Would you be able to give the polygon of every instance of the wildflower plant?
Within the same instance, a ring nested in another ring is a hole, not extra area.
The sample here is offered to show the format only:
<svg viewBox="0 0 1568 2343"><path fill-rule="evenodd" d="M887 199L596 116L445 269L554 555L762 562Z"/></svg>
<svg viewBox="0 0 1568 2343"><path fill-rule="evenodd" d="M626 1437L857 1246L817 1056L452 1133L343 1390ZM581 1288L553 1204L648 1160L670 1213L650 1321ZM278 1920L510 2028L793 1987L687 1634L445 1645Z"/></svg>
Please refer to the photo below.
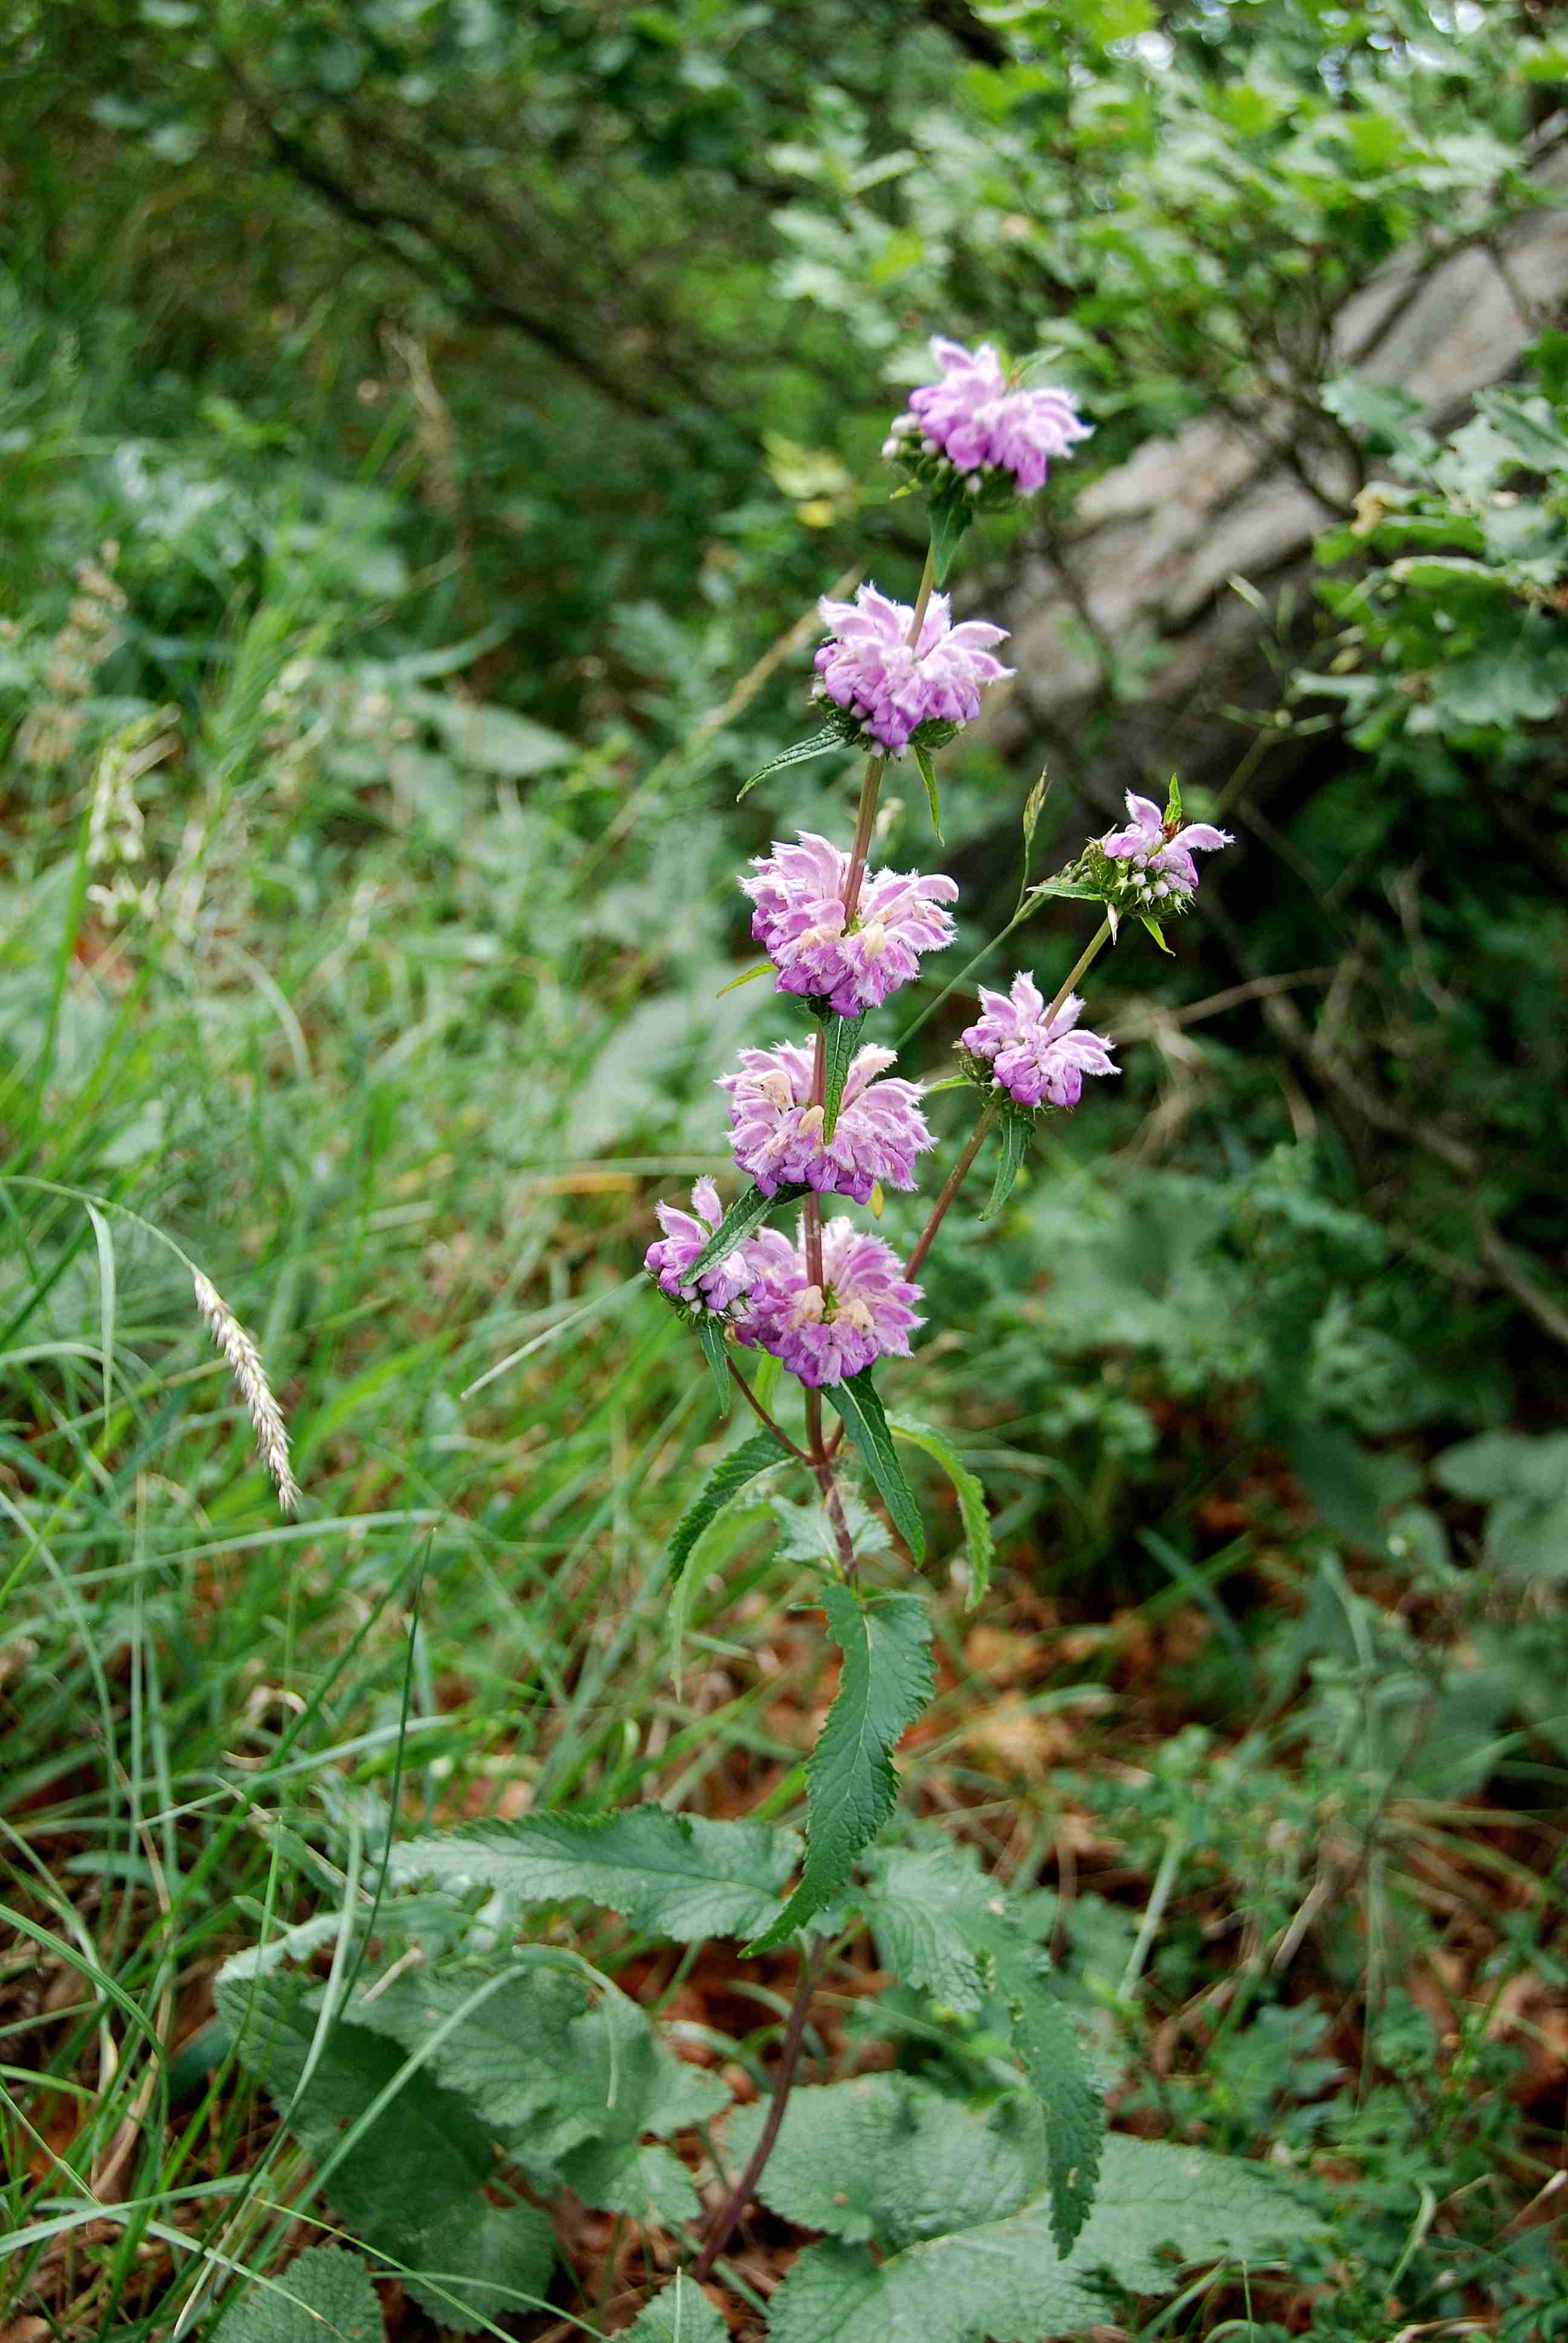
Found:
<svg viewBox="0 0 1568 2343"><path fill-rule="evenodd" d="M668 1604L678 1634L713 1523L766 1477L813 1569L839 1686L806 1767L804 1829L638 1805L589 1817L549 1809L422 1834L388 1848L384 1896L369 1917L340 1924L359 1941L326 2051L307 1932L229 1963L217 1989L225 2023L308 2149L330 2161L333 2199L371 2251L416 2258L415 2298L447 2327L493 2331L497 2311L544 2301L557 2248L540 2204L556 2191L663 2234L633 2338L721 2343L727 2329L708 2290L752 2200L817 2235L767 2306L772 2343L1045 2339L1104 2315L1103 2271L1141 2290L1163 2283L1165 2247L1186 2261L1266 2252L1302 2229L1302 2213L1268 2175L1183 2147L1105 2135L1097 2078L1027 1924L965 1849L919 1836L877 1845L899 1802L894 1753L935 1689L923 1518L902 1457L918 1447L950 1477L965 1531L970 1601L984 1596L993 1553L983 1488L950 1439L884 1398L928 1327L920 1271L959 1193L990 1147L998 1211L1043 1119L1074 1111L1118 1065L1076 989L1102 947L1197 885L1191 852L1224 844L1222 834L1135 799L1131 830L1092 843L1068 873L1030 887L1026 868L1040 793L1024 807L1025 882L1010 933L1050 896L1095 904L1100 929L1058 985L1027 969L974 1002L946 1081L912 1081L867 1027L954 941L952 878L872 866L883 776L907 752L921 762L940 838L934 752L974 719L1002 667L1000 627L953 617L938 586L956 539L952 506L1031 495L1084 431L1065 392L1020 389L994 356L940 342L940 378L894 428L888 451L930 512L930 548L912 605L862 586L853 604L825 598L813 695L830 723L768 770L849 745L867 751L852 830L780 840L739 877L773 980L782 1030L719 1073L737 1175L728 1203L714 1179L659 1203L646 1272L706 1354L723 1413L739 1399L754 1423L716 1462L671 1536ZM733 2109L723 2080L677 2057L647 2015L558 1939L505 1946L522 1915L582 1902L609 1909L642 1941L738 1940L744 1958L794 1957L793 1994L767 2100ZM904 2074L794 2088L834 1948L869 1927L880 1962L950 2027L970 2094ZM387 2072L404 2051L433 2150L404 2188L375 2152ZM725 2128L705 2195L666 2142L719 2118ZM877 1225L884 1197L928 1187L931 1198L908 1252ZM932 1092L962 1091L972 1110L939 1178ZM860 1466L908 1559L895 1552L850 1475ZM246 1365L203 1300L244 1385Z"/></svg>

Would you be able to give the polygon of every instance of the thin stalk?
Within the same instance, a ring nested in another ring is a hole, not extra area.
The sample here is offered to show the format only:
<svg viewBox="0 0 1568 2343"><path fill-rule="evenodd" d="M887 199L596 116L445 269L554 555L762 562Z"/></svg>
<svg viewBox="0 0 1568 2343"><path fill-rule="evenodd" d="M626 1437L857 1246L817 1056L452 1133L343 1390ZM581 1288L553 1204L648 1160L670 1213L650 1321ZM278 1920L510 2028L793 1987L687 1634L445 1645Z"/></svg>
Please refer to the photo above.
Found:
<svg viewBox="0 0 1568 2343"><path fill-rule="evenodd" d="M1059 990L1046 1011L1043 1021L1048 1025L1060 1010L1078 981L1097 956L1111 935L1111 926L1108 919L1101 925Z"/></svg>
<svg viewBox="0 0 1568 2343"><path fill-rule="evenodd" d="M801 1958L800 1972L788 2022L768 2117L752 2154L711 2224L698 2256L687 2274L699 2286L708 2278L747 2208L776 2143L803 2048L812 2000L827 1960L830 1941L819 1936Z"/></svg>
<svg viewBox="0 0 1568 2343"><path fill-rule="evenodd" d="M1005 926L936 995L898 1038L896 1047L899 1051L918 1033L947 999L964 983L1000 947L1006 939L1036 908L1033 900L1026 899Z"/></svg>
<svg viewBox="0 0 1568 2343"><path fill-rule="evenodd" d="M912 1280L922 1265L936 1235L998 1112L1000 1093L993 1091L984 1105L966 1147L955 1163L939 1196L930 1217L907 1263L906 1275Z"/></svg>
<svg viewBox="0 0 1568 2343"><path fill-rule="evenodd" d="M804 1463L811 1464L813 1461L810 1455L791 1440L767 1408L758 1398L734 1361L730 1359L726 1362L731 1378L749 1407L759 1419L789 1453Z"/></svg>

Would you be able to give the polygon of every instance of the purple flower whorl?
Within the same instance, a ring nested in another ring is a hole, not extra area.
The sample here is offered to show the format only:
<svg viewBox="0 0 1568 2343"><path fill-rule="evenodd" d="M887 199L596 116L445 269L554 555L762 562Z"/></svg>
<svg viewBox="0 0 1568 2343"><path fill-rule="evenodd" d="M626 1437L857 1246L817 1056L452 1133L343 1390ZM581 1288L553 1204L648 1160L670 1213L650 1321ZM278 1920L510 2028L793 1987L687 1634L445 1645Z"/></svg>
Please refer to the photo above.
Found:
<svg viewBox="0 0 1568 2343"><path fill-rule="evenodd" d="M809 1278L803 1237L794 1244L778 1230L763 1230L747 1247L755 1283L736 1327L740 1342L771 1352L807 1386L819 1387L855 1374L884 1356L909 1356L910 1332L924 1322L913 1306L921 1299L921 1289L905 1281L899 1258L886 1242L839 1216L826 1222L822 1233L823 1282L819 1288Z"/></svg>
<svg viewBox="0 0 1568 2343"><path fill-rule="evenodd" d="M719 1078L730 1095L731 1139L737 1163L770 1197L781 1184L804 1183L820 1193L841 1193L863 1204L878 1184L908 1191L915 1185L914 1159L935 1143L920 1110L921 1086L900 1079L875 1080L896 1061L891 1051L868 1046L858 1051L849 1070L833 1138L823 1144L823 1108L812 1103L815 1053L809 1046L784 1042L773 1050L749 1049L740 1051L740 1071Z"/></svg>
<svg viewBox="0 0 1568 2343"><path fill-rule="evenodd" d="M828 999L834 1012L848 1019L880 1003L916 974L921 954L946 947L954 934L953 921L942 906L957 898L957 883L944 875L898 874L886 870L865 872L854 921L845 925L845 893L851 857L816 833L800 832L797 845L775 843L771 856L757 859L739 884L756 905L751 933L776 963L778 990Z"/></svg>
<svg viewBox="0 0 1568 2343"><path fill-rule="evenodd" d="M723 1211L712 1179L699 1179L692 1192L690 1213L663 1201L655 1208L665 1236L648 1247L644 1264L668 1296L700 1313L720 1313L749 1288L752 1273L740 1248L732 1251L692 1281L687 1273L720 1223Z"/></svg>
<svg viewBox="0 0 1568 2343"><path fill-rule="evenodd" d="M1131 819L1127 828L1109 833L1090 847L1089 858L1099 862L1101 881L1119 909L1152 913L1186 910L1200 882L1192 851L1212 851L1233 843L1231 835L1203 822L1169 830L1166 819L1153 801L1129 790L1124 800Z"/></svg>
<svg viewBox="0 0 1568 2343"><path fill-rule="evenodd" d="M1118 1074L1107 1040L1092 1032L1073 1031L1085 1005L1077 995L1070 995L1052 1017L1046 1018L1046 1002L1030 974L1020 970L1008 995L980 987L981 1018L961 1035L961 1046L990 1068L992 1081L1018 1104L1032 1109L1047 1104L1070 1110L1080 1102L1084 1075Z"/></svg>
<svg viewBox="0 0 1568 2343"><path fill-rule="evenodd" d="M1091 435L1065 389L1010 387L995 347L984 343L975 351L939 337L930 345L942 378L910 393L908 412L896 418L882 453L904 466L923 486L935 487L957 475L972 493L1005 481L1008 494L1033 495L1046 481L1050 462L1070 455L1075 444Z"/></svg>
<svg viewBox="0 0 1568 2343"><path fill-rule="evenodd" d="M1012 673L991 656L991 647L1006 639L1006 630L977 619L952 625L950 601L944 594L931 594L915 646L910 640L915 612L864 583L852 604L822 598L819 610L832 634L815 654L816 699L840 711L846 736L891 757L951 736L946 728L922 737L923 727L954 728L979 716L982 688Z"/></svg>

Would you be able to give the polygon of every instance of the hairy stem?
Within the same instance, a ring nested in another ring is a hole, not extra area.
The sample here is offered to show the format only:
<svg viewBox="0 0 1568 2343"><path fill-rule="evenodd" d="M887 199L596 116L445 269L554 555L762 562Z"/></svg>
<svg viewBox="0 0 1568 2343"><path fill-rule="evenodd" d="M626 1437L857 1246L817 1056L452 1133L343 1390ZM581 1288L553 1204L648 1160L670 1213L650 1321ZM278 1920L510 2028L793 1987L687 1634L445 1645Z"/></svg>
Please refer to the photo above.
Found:
<svg viewBox="0 0 1568 2343"><path fill-rule="evenodd" d="M912 1280L923 1263L943 1220L975 1159L1000 1108L1000 1092L993 1091L983 1107L969 1141L954 1165L940 1194L928 1222L910 1257L905 1274Z"/></svg>
<svg viewBox="0 0 1568 2343"><path fill-rule="evenodd" d="M700 2285L708 2278L747 2208L776 2143L803 2047L812 1999L825 1966L829 1948L829 1939L819 1936L801 1957L799 1978L789 2016L768 2118L750 2157L710 2225L699 2251L688 2274L693 2282Z"/></svg>

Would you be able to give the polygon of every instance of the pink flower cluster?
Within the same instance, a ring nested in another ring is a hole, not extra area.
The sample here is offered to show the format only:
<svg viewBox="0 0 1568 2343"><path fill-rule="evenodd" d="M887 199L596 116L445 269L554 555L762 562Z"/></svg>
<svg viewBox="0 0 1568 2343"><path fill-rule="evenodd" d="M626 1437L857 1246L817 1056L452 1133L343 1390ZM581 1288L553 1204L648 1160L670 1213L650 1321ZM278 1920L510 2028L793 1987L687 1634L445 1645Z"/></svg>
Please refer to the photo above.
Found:
<svg viewBox="0 0 1568 2343"><path fill-rule="evenodd" d="M712 1181L701 1180L693 1190L691 1214L663 1202L657 1209L668 1237L649 1248L646 1264L667 1293L695 1310L725 1316L741 1344L771 1352L805 1383L818 1388L853 1375L884 1355L909 1356L910 1332L924 1322L916 1311L921 1289L905 1280L899 1257L886 1242L839 1216L823 1223L821 1284L810 1277L803 1231L795 1242L771 1227L743 1242L693 1282L683 1275L719 1224L721 1211Z"/></svg>
<svg viewBox="0 0 1568 2343"><path fill-rule="evenodd" d="M1181 910L1199 886L1199 872L1191 852L1215 850L1233 843L1232 836L1207 823L1190 823L1167 834L1164 818L1155 802L1129 790L1125 801L1131 820L1128 826L1100 840L1099 851L1108 860L1128 864L1117 892L1135 909L1154 912L1163 905Z"/></svg>
<svg viewBox="0 0 1568 2343"><path fill-rule="evenodd" d="M699 1179L692 1192L690 1213L662 1201L655 1208L665 1235L648 1248L644 1263L667 1295L698 1312L722 1312L749 1288L751 1273L738 1252L730 1252L692 1281L688 1272L720 1223L722 1211L716 1185L710 1178Z"/></svg>
<svg viewBox="0 0 1568 2343"><path fill-rule="evenodd" d="M899 1258L886 1242L839 1215L823 1223L821 1283L810 1280L803 1236L793 1243L776 1229L762 1230L748 1247L754 1282L736 1323L740 1342L769 1351L808 1386L832 1384L868 1367L881 1356L909 1356L910 1332L924 1322L913 1306L922 1298L920 1289L904 1279Z"/></svg>
<svg viewBox="0 0 1568 2343"><path fill-rule="evenodd" d="M895 1061L892 1051L869 1046L858 1051L849 1070L832 1139L823 1141L824 1109L812 1099L815 1051L809 1046L786 1042L772 1050L750 1049L740 1051L740 1071L719 1079L730 1096L731 1137L736 1161L769 1197L781 1185L800 1183L822 1193L840 1193L864 1204L877 1185L906 1190L915 1187L914 1158L935 1144L920 1109L921 1086L899 1079L877 1080Z"/></svg>
<svg viewBox="0 0 1568 2343"><path fill-rule="evenodd" d="M980 987L982 1016L961 1035L961 1046L990 1066L993 1081L1019 1104L1033 1109L1045 1103L1071 1109L1080 1102L1084 1075L1117 1074L1109 1042L1100 1035L1073 1030L1085 1004L1071 994L1048 1020L1045 1001L1029 973L1020 970L1008 995Z"/></svg>
<svg viewBox="0 0 1568 2343"><path fill-rule="evenodd" d="M1007 631L980 619L952 624L949 598L932 593L915 640L913 610L865 584L859 588L853 604L822 598L819 610L832 634L815 654L816 698L842 709L860 737L889 755L900 756L926 723L957 726L978 717L984 686L1011 674L991 654L991 647L1005 639Z"/></svg>
<svg viewBox="0 0 1568 2343"><path fill-rule="evenodd" d="M974 351L939 337L930 345L942 378L910 394L908 412L896 419L883 454L908 461L923 456L943 458L971 488L980 488L988 475L1007 474L1020 493L1031 494L1044 485L1050 461L1063 458L1090 433L1066 391L1057 387L1022 388L1010 387L995 347L986 343Z"/></svg>
<svg viewBox="0 0 1568 2343"><path fill-rule="evenodd" d="M957 884L948 876L865 872L854 920L846 920L846 890L852 858L819 834L801 831L796 845L775 842L770 857L753 859L752 874L739 882L755 905L751 934L776 963L778 990L829 1000L834 1012L848 1019L880 1003L916 975L921 954L944 948L953 939L954 923L943 906L957 898Z"/></svg>

